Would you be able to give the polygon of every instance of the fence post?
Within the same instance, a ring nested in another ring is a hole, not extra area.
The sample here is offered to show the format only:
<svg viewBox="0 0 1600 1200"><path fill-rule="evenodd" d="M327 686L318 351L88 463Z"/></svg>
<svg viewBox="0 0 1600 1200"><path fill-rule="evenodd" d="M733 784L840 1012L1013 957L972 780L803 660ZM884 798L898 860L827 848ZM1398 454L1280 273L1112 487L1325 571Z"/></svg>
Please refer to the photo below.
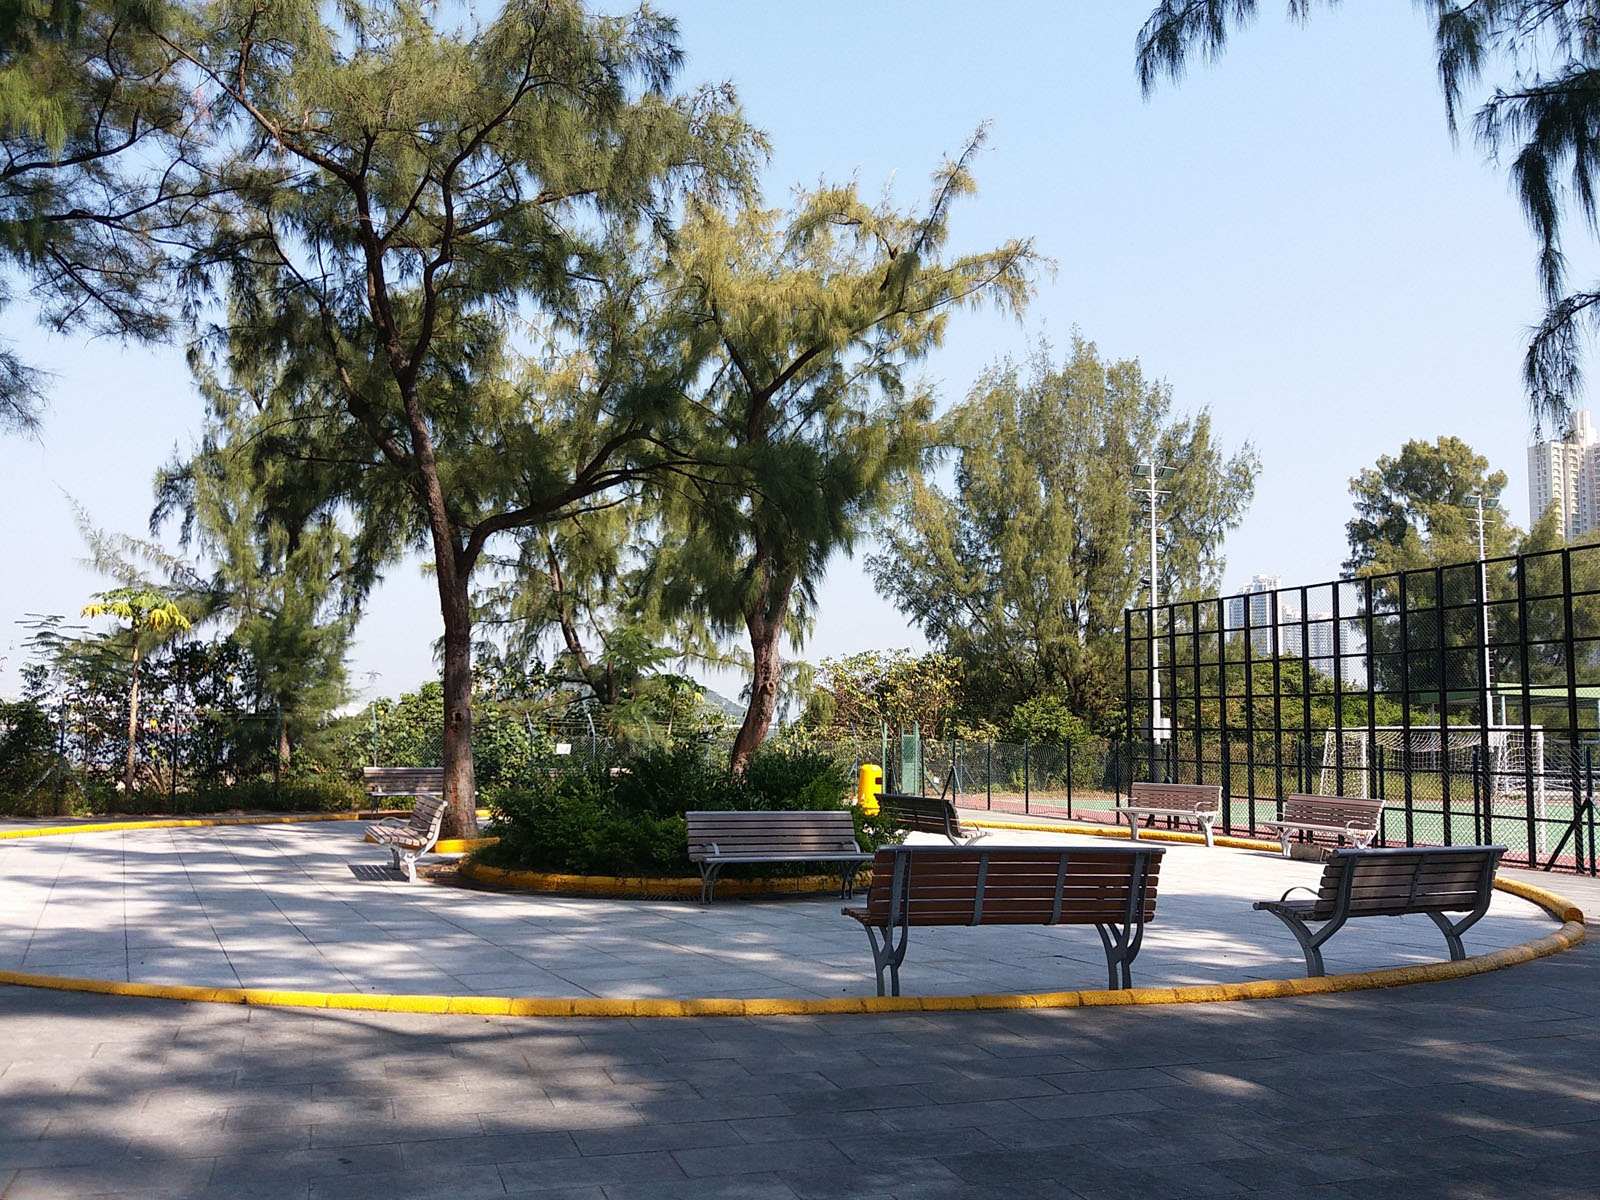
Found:
<svg viewBox="0 0 1600 1200"><path fill-rule="evenodd" d="M990 739L986 744L986 810L992 810L993 755L993 743Z"/></svg>
<svg viewBox="0 0 1600 1200"><path fill-rule="evenodd" d="M1025 740L1023 747L1024 804L1024 814L1030 813L1030 791L1029 742Z"/></svg>
<svg viewBox="0 0 1600 1200"><path fill-rule="evenodd" d="M1065 761L1067 804L1067 819L1072 820L1073 783L1072 742L1070 735L1065 744Z"/></svg>

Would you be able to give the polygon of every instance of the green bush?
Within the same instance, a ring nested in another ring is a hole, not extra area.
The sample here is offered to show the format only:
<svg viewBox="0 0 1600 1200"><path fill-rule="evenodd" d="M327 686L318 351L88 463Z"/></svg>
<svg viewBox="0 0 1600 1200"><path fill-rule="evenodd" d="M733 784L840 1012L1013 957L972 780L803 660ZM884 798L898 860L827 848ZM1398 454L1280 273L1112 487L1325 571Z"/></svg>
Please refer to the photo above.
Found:
<svg viewBox="0 0 1600 1200"><path fill-rule="evenodd" d="M600 763L549 771L520 788L504 790L490 800L492 818L489 833L501 841L480 854L481 860L497 866L575 874L682 876L697 873L687 856L685 812L696 810L784 810L844 808L848 771L830 755L812 750L763 749L753 756L742 779L730 776L722 763L709 761L702 749L653 749L612 764ZM878 820L857 813L856 824L861 844L870 847L887 840ZM784 868L762 866L744 874L773 874ZM816 869L801 862L790 868L797 874Z"/></svg>

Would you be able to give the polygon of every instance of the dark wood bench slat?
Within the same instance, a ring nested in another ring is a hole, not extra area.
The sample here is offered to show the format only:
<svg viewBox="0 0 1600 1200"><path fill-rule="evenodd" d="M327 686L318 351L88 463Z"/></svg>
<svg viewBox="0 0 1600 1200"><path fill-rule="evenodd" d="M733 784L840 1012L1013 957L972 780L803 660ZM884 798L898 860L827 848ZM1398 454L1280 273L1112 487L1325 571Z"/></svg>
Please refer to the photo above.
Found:
<svg viewBox="0 0 1600 1200"><path fill-rule="evenodd" d="M884 971L888 971L894 996L899 994L898 971L905 954L910 926L1095 924L1107 954L1108 977L1112 988L1131 986L1131 965L1142 939L1143 924L1154 918L1160 847L980 847L900 846L880 848L874 862L873 884L866 905L842 910L865 926L873 952L880 996L884 993Z"/></svg>
<svg viewBox="0 0 1600 1200"><path fill-rule="evenodd" d="M1114 810L1116 821L1127 820L1132 840L1138 841L1138 818L1144 816L1153 820L1157 817L1187 821L1198 826L1208 847L1214 846L1213 825L1221 809L1221 785L1171 784L1138 781L1130 784L1128 799Z"/></svg>
<svg viewBox="0 0 1600 1200"><path fill-rule="evenodd" d="M716 879L724 865L804 861L842 864L841 894L853 893L855 874L873 855L862 852L856 840L853 815L845 810L762 811L703 811L686 812L688 857L699 866L702 876L702 902L712 901Z"/></svg>

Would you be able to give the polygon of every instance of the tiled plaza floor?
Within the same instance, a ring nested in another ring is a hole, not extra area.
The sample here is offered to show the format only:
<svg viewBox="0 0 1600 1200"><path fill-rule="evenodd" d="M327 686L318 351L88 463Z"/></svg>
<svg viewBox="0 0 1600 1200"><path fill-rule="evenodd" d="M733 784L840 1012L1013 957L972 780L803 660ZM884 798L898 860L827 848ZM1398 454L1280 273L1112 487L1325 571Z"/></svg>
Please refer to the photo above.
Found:
<svg viewBox="0 0 1600 1200"><path fill-rule="evenodd" d="M114 831L0 842L0 969L124 981L345 992L556 997L826 997L872 995L876 989L866 938L859 924L841 915L836 894L758 901L618 900L472 891L420 882L410 886L386 869L388 852L360 841L360 825L329 823ZM1321 865L1258 852L1175 844L1163 858L1157 911L1133 970L1136 984L1170 986L1304 975L1303 957L1287 929L1249 904L1316 881ZM907 995L1033 992L1105 987L1104 953L1092 928L988 927L915 930L901 977ZM1354 921L1327 944L1328 971L1349 972L1447 958L1443 940L1429 919L1419 917ZM1552 931L1557 923L1528 902L1497 893L1491 911L1465 938L1470 954L1530 941ZM1075 840L1069 835L995 830L986 844Z"/></svg>

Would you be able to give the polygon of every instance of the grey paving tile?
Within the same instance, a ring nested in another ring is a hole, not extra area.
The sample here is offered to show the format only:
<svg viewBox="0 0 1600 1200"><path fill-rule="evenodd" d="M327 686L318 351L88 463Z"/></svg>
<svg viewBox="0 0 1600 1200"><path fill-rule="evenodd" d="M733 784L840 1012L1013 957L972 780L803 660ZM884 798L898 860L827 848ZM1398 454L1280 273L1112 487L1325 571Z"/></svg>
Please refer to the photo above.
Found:
<svg viewBox="0 0 1600 1200"><path fill-rule="evenodd" d="M378 1200L383 1197L432 1197L447 1195L456 1200L475 1200L479 1198L504 1196L506 1189L498 1169L492 1165L429 1164L403 1170L317 1178L311 1181L309 1189L310 1200Z"/></svg>
<svg viewBox="0 0 1600 1200"><path fill-rule="evenodd" d="M608 1188L614 1184L673 1181L681 1182L687 1178L673 1156L662 1151L549 1160L537 1163L503 1163L499 1169L506 1190L512 1192L542 1188L599 1185Z"/></svg>

